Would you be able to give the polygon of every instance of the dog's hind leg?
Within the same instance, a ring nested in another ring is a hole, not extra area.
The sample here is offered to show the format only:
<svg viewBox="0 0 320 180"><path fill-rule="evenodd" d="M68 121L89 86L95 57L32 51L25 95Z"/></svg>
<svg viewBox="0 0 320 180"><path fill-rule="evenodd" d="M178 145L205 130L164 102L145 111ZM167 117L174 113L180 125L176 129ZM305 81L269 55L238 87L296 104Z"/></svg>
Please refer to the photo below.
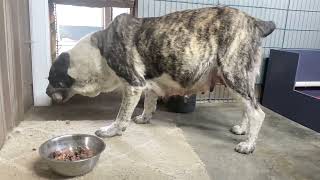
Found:
<svg viewBox="0 0 320 180"><path fill-rule="evenodd" d="M265 116L264 112L261 109L255 97L254 90L255 78L255 74L251 72L246 72L248 73L234 75L231 78L231 74L228 78L228 73L226 73L225 78L227 83L229 87L235 91L235 93L239 95L244 105L244 118L240 127L244 131L248 128L248 135L247 140L238 144L235 149L238 152L246 154L252 153L254 150L256 145L256 141L263 121ZM235 79L237 81L231 81Z"/></svg>
<svg viewBox="0 0 320 180"><path fill-rule="evenodd" d="M249 120L248 117L247 110L243 110L243 114L241 123L240 125L236 125L231 128L230 131L235 134L238 135L243 135L247 133Z"/></svg>
<svg viewBox="0 0 320 180"><path fill-rule="evenodd" d="M142 124L149 123L152 117L152 115L156 110L158 96L154 91L150 90L146 90L145 93L144 105L144 109L142 114L133 118L133 121L137 123L138 124Z"/></svg>
<svg viewBox="0 0 320 180"><path fill-rule="evenodd" d="M243 99L247 115L248 115L248 136L246 141L242 142L241 142L236 146L235 150L238 152L246 154L250 153L254 151L256 145L256 141L261 127L264 119L265 117L265 113L263 112L258 104L250 100L244 99Z"/></svg>
<svg viewBox="0 0 320 180"><path fill-rule="evenodd" d="M141 96L143 89L142 87L126 86L123 90L123 94L121 106L115 121L111 125L107 126L101 128L95 132L96 135L102 137L111 137L117 135L121 135L128 125L131 119L131 117L136 106Z"/></svg>
<svg viewBox="0 0 320 180"><path fill-rule="evenodd" d="M257 61L250 61L245 59L231 62L243 63L236 66L232 66L232 63L226 64L222 67L222 71L223 77L228 87L232 89L235 93L239 95L244 105L244 113L243 120L239 129L233 127L232 131L237 131L236 133L240 134L244 133L247 128L247 140L238 144L235 149L238 152L246 154L252 153L254 150L256 145L256 141L263 121L265 116L264 112L261 109L255 97L254 88L255 88L256 76L258 73L260 62L259 64L260 57L258 52ZM246 63L250 64L246 66L243 65Z"/></svg>

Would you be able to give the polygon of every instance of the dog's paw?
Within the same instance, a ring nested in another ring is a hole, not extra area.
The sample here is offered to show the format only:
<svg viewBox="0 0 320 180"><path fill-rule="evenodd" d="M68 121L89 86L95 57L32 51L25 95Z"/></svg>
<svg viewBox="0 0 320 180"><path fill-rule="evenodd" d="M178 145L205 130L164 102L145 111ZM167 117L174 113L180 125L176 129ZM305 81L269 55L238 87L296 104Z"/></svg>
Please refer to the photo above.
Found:
<svg viewBox="0 0 320 180"><path fill-rule="evenodd" d="M138 116L136 116L136 117L132 119L135 123L140 124L145 124L149 123L151 118L145 117L147 116L140 115Z"/></svg>
<svg viewBox="0 0 320 180"><path fill-rule="evenodd" d="M230 130L233 134L240 135L245 135L246 134L246 130L245 129L240 127L239 125L237 125L233 126Z"/></svg>
<svg viewBox="0 0 320 180"><path fill-rule="evenodd" d="M254 143L250 143L246 141L245 142L241 142L235 147L235 151L236 151L243 154L248 154L252 153L255 149L255 145Z"/></svg>
<svg viewBox="0 0 320 180"><path fill-rule="evenodd" d="M122 129L118 126L114 126L116 125L113 123L112 124L108 126L102 127L94 133L98 136L103 138L107 137L111 137L119 135L122 135L122 131L126 129Z"/></svg>

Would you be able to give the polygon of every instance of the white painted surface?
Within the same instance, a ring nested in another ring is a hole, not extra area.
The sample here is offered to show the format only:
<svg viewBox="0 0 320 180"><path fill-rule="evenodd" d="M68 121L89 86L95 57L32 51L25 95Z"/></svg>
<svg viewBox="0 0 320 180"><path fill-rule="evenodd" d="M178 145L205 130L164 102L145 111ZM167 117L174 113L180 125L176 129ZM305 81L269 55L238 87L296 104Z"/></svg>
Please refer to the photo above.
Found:
<svg viewBox="0 0 320 180"><path fill-rule="evenodd" d="M295 85L297 87L320 87L320 81L299 81L301 82L296 82Z"/></svg>
<svg viewBox="0 0 320 180"><path fill-rule="evenodd" d="M48 84L48 80L47 79L51 64L50 47L50 38L49 23L49 19L48 0L29 0L30 21L31 41L32 63L33 87L34 102L34 106L47 106L51 105L51 100L46 94L46 88Z"/></svg>

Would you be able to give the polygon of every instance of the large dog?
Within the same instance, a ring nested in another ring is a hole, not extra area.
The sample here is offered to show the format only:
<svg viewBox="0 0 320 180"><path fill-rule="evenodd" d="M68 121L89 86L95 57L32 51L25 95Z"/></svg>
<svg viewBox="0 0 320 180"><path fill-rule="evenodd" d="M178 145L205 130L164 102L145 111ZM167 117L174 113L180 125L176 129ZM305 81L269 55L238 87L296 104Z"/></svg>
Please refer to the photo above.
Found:
<svg viewBox="0 0 320 180"><path fill-rule="evenodd" d="M122 134L128 126L133 112L143 92L145 93L144 110L141 115L132 119L137 123L148 123L155 109L158 96L185 95L206 91L214 87L216 79L222 78L225 84L232 90L241 97L244 104L243 118L241 124L233 127L231 131L236 134L248 134L248 139L238 144L235 150L241 153L251 153L255 148L256 140L265 115L257 102L254 92L255 81L258 74L262 59L261 52L261 44L262 38L268 36L275 28L275 23L260 20L250 16L236 9L225 7L211 7L172 13L161 17L149 18L137 18L124 14L119 16L104 30L89 35L82 39L70 50L59 55L51 68L49 75L49 85L46 92L54 101L65 102L75 94L79 94L92 97L102 92L109 92L121 86L123 93L123 97L120 109L115 121L111 125L103 127L96 131L96 135L103 137L109 137Z"/></svg>

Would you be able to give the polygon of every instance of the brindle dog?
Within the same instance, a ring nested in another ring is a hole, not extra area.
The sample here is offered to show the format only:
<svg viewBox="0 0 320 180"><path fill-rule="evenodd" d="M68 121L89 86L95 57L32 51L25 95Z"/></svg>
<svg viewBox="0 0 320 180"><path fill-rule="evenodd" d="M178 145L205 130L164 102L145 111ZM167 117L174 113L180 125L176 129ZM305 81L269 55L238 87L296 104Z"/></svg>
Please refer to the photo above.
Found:
<svg viewBox="0 0 320 180"><path fill-rule="evenodd" d="M88 96L95 96L102 92L109 92L119 87L123 89L123 98L117 118L111 125L100 128L96 133L99 137L109 137L122 134L130 121L133 112L143 91L145 95L145 102L143 114L133 119L137 123L148 123L155 109L158 96L186 95L209 90L213 88L217 79L221 78L230 89L240 96L244 106L242 123L233 127L232 132L236 134L248 134L247 140L238 144L235 150L241 153L250 153L254 151L259 131L265 116L255 97L254 91L255 81L258 74L262 59L261 52L261 40L275 30L275 23L260 20L234 8L226 7L211 7L177 12L160 17L148 18L137 18L124 14L119 16L104 30L89 35L82 39L70 50L61 54L53 64L49 74L49 85L46 92L54 101L65 102L76 93Z"/></svg>

